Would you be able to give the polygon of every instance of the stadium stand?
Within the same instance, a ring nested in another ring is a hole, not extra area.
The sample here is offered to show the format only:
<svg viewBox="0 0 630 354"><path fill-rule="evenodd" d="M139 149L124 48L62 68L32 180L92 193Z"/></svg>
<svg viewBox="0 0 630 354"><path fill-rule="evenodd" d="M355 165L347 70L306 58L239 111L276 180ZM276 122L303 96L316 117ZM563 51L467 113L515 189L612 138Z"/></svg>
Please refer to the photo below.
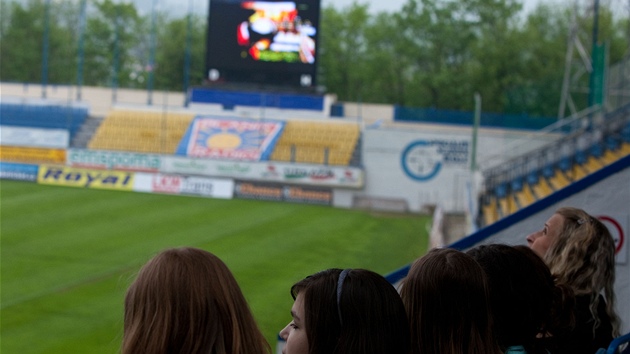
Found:
<svg viewBox="0 0 630 354"><path fill-rule="evenodd" d="M359 124L349 123L327 122L318 122L294 120L288 120L282 133L271 156L271 160L334 165L354 165L353 158L360 135Z"/></svg>
<svg viewBox="0 0 630 354"><path fill-rule="evenodd" d="M193 113L155 112L113 110L106 117L88 144L90 149L115 150L132 151L136 152L174 154L180 141L194 117Z"/></svg>
<svg viewBox="0 0 630 354"><path fill-rule="evenodd" d="M64 129L68 130L71 138L76 132L88 116L88 111L87 107L78 107L47 104L36 105L32 104L27 105L23 104L5 103L0 103L0 124L7 126L14 126L32 128Z"/></svg>
<svg viewBox="0 0 630 354"><path fill-rule="evenodd" d="M483 172L487 191L480 197L481 214L477 219L481 226L487 226L526 207L536 201L542 199L599 170L630 154L630 103L606 114L588 114L559 128L564 134L558 140L522 156L513 159Z"/></svg>

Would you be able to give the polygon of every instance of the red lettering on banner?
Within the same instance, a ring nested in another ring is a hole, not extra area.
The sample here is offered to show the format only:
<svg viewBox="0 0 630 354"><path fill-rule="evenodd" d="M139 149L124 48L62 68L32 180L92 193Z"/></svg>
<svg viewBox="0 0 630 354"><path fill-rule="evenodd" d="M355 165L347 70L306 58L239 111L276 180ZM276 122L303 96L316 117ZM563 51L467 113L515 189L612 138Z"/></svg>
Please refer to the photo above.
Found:
<svg viewBox="0 0 630 354"><path fill-rule="evenodd" d="M152 184L152 188L154 192L168 193L172 193L176 194L180 192L182 183L182 178L177 176L170 176L156 175L153 179Z"/></svg>

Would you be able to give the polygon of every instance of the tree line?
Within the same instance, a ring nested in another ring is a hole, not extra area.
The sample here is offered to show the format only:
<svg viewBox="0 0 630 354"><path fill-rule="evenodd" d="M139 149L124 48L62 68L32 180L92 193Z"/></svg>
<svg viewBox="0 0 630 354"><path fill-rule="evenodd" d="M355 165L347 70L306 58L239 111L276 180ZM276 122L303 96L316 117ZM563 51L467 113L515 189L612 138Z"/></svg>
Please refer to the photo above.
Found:
<svg viewBox="0 0 630 354"><path fill-rule="evenodd" d="M398 12L370 13L368 5L356 3L341 9L329 6L322 9L320 24L318 81L328 93L335 93L340 101L356 101L442 109L473 110L473 94L477 92L483 97L484 111L535 116L556 116L560 99L569 34L573 20L579 24L581 40L589 51L593 26L593 13L575 17L569 1L564 5L540 5L525 16L519 0L408 0ZM0 3L0 76L2 81L40 83L45 74L49 84L76 84L80 74L83 85L146 88L150 80L156 90L183 90L187 81L193 86L202 84L205 68L207 14L191 14L177 18L164 11L142 14L133 3L108 0L87 1L87 15L83 19L79 1L61 1L29 0L24 2L4 1ZM599 42L606 43L609 63L616 63L629 54L630 25L629 16L602 4L599 9L598 26ZM45 35L48 39L46 75L42 65ZM582 75L575 84L588 87L588 75ZM586 93L575 100L582 109L586 104ZM184 70L189 57L189 71Z"/></svg>

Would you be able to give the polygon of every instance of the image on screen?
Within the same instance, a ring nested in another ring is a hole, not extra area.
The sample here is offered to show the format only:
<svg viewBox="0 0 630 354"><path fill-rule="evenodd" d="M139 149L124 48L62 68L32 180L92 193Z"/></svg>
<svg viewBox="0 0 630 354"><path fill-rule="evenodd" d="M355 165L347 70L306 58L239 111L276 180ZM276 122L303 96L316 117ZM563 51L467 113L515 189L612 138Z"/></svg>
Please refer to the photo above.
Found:
<svg viewBox="0 0 630 354"><path fill-rule="evenodd" d="M211 81L240 81L258 83L277 83L301 86L313 86L316 71L319 12L320 8L319 0L269 1L211 0L208 24L207 61L207 78Z"/></svg>

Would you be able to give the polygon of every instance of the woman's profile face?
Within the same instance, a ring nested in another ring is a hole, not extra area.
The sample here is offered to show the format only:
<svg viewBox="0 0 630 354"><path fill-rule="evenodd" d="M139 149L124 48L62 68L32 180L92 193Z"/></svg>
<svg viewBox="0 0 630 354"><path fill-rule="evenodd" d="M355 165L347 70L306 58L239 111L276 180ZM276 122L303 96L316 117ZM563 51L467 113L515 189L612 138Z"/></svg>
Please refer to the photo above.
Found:
<svg viewBox="0 0 630 354"><path fill-rule="evenodd" d="M308 354L308 343L304 319L304 303L302 294L298 294L291 309L291 313L293 320L280 332L280 336L287 342L282 352L284 354Z"/></svg>
<svg viewBox="0 0 630 354"><path fill-rule="evenodd" d="M527 236L527 241L530 248L541 257L544 257L550 247L562 230L564 222L564 217L558 214L553 214L547 221L542 229Z"/></svg>

